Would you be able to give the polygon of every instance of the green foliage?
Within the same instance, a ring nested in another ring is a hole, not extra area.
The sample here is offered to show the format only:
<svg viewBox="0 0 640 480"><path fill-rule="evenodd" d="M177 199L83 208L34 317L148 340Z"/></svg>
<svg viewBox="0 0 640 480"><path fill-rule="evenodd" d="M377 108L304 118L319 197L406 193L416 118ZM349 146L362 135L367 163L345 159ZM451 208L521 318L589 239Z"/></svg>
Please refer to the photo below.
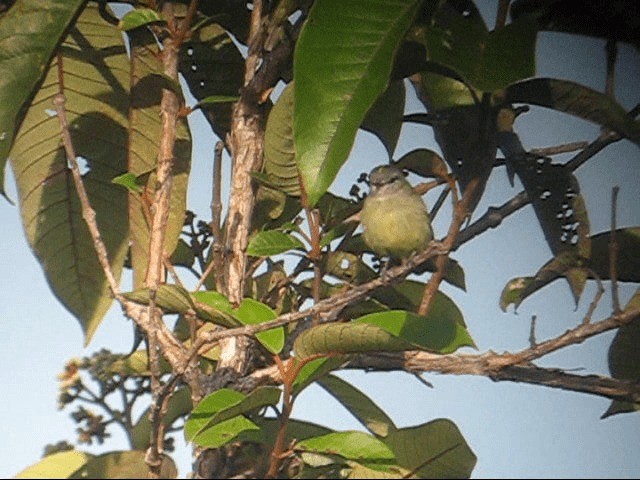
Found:
<svg viewBox="0 0 640 480"><path fill-rule="evenodd" d="M294 62L294 77L297 85L294 103L294 143L298 168L310 206L314 206L329 187L347 158L357 130L374 101L386 89L394 54L404 33L409 27L421 2L408 0L387 0L368 5L365 13L359 1L328 1L314 3L297 44ZM314 92L313 96L305 93Z"/></svg>
<svg viewBox="0 0 640 480"><path fill-rule="evenodd" d="M565 80L534 77L537 28L552 25L541 13L536 20L525 15L490 32L472 2L423 2L416 0L267 2L257 35L249 39L250 10L244 2L201 2L184 37L174 32L188 10L183 1L175 4L176 19L167 22L147 1L123 17L116 27L108 23L108 7L92 3L18 0L0 18L0 69L13 75L0 75L0 172L10 151L27 238L55 294L80 322L88 343L112 302L61 146L59 119L51 113L51 101L63 81L73 146L88 166L83 178L116 282L125 264L132 269L133 291L121 295L129 302L157 307L163 315L177 315L172 346L191 355L179 368L167 351L154 372L146 349L124 356L101 352L94 358L68 364L61 381L61 407L90 397L111 416L110 420L81 406L73 414L82 442L103 441L111 421L124 427L133 450L93 456L73 450L56 453L20 473L18 477L117 478L143 477L149 474L144 455L152 430L149 407L136 419L131 414L135 400L150 393L151 377L212 378L229 368L219 345L198 343L203 334L266 324L325 299L320 308L382 277L382 281L351 302L336 302L339 307L251 335L259 342L252 368L263 369L264 377L230 379L225 385L248 379L253 389L218 388L193 406L200 393L180 386L169 399L161 420L169 432L184 418L184 437L198 447L244 451L255 472L277 460L283 462L277 474L300 477L462 478L471 476L477 458L452 420L436 419L400 429L372 399L349 383L331 374L356 357L412 351L425 356L451 355L463 347L476 347L458 305L441 290L434 293L426 315L418 314L429 287L423 278L403 276L386 281L387 263L382 270L356 229L363 198L355 184L349 200L328 191L347 160L359 128L373 134L383 145L390 162L407 171L457 188L465 200L460 216L470 216L480 201L500 147L511 181L516 174L524 187L553 256L535 275L509 280L499 300L503 311L561 277L567 280L577 303L589 279L612 280L640 283L640 226L592 235L578 179L568 167L526 152L514 130L514 103L536 104L590 121L640 144L640 124L610 96ZM256 188L240 192L253 203L247 229L226 232L228 217L220 226L195 219L186 209L193 146L186 116L199 109L230 151L235 169L242 167L237 134L251 127L265 150L262 170L249 172ZM157 162L167 127L160 100L173 91L179 104L175 132L168 217L161 258L195 275L209 290L192 291L171 276L156 289L146 288L151 216L158 204ZM366 431L336 431L291 417L292 406L302 391L314 382L323 387L362 424ZM640 378L638 348L640 325L637 320L619 328L608 352L612 378L636 383ZM431 125L442 153L419 147L394 157L405 121ZM461 290L466 288L464 268L448 254L439 271L435 257L419 265L407 261L415 275L429 272ZM197 104L186 108L182 84L166 75L160 43L168 35L179 41L178 68ZM407 76L428 112L404 116ZM241 257L248 262L235 295L225 266ZM615 400L602 417L638 410L638 403ZM122 411L106 406L105 398L117 392L127 401ZM160 476L176 477L175 464L166 454ZM100 386L100 395L83 395L89 388L81 370ZM281 79L286 84L273 106L271 93ZM637 292L623 311L637 310L640 296ZM29 28L22 31L16 18L29 14ZM208 266L216 267L208 280L201 278ZM284 387L260 385L264 378ZM240 251L229 247L240 237Z"/></svg>

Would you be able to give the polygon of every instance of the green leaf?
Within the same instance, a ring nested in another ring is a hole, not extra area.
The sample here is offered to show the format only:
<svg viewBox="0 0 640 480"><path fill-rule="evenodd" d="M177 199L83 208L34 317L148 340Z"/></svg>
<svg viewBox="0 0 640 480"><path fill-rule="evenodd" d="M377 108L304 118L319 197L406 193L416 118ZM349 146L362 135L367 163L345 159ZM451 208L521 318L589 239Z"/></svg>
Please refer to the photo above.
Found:
<svg viewBox="0 0 640 480"><path fill-rule="evenodd" d="M139 450L133 450L131 451L115 451L96 456L91 459L83 466L75 472L69 478L83 479L88 478L109 478L116 479L139 478L147 478L150 472L145 460L145 451ZM164 455L160 469L160 478L177 478L177 470L173 461L169 456Z"/></svg>
<svg viewBox="0 0 640 480"><path fill-rule="evenodd" d="M268 306L250 298L244 298L239 307L234 311L235 315L243 324L248 325L258 324L273 320L277 317L276 313ZM272 329L257 333L256 337L264 347L272 353L276 354L280 352L284 346L285 338L283 326Z"/></svg>
<svg viewBox="0 0 640 480"><path fill-rule="evenodd" d="M575 256L572 252L565 252L553 258L537 271L535 277L521 277L510 280L504 288L501 294L500 303L501 310L505 311L509 305L513 303L516 310L523 300L551 282L563 276L568 279L574 298L577 303L581 289L588 275L586 267L589 266L585 260ZM580 287L580 291L575 289Z"/></svg>
<svg viewBox="0 0 640 480"><path fill-rule="evenodd" d="M120 30L127 31L146 25L153 23L164 22L162 18L155 10L148 8L140 8L131 11L124 15L117 25Z"/></svg>
<svg viewBox="0 0 640 480"><path fill-rule="evenodd" d="M14 138L23 121L28 104L39 83L47 72L46 68L65 32L79 11L84 8L85 2L81 0L53 0L45 2L38 0L17 0L0 19L0 71L5 72L0 78L0 194L5 195L4 186L4 172L8 154L13 144ZM51 108L50 103L42 108Z"/></svg>
<svg viewBox="0 0 640 480"><path fill-rule="evenodd" d="M309 205L313 207L330 186L351 150L357 130L374 101L387 87L395 52L422 2L415 0L383 0L373 3L354 0L327 0L314 3L300 34L294 57L294 76L296 83L294 106L294 143L299 172L308 198Z"/></svg>
<svg viewBox="0 0 640 480"><path fill-rule="evenodd" d="M444 160L434 151L427 149L415 149L402 156L395 164L398 168L406 169L423 177L427 177L446 178L448 171Z"/></svg>
<svg viewBox="0 0 640 480"><path fill-rule="evenodd" d="M328 375L323 378L319 379L318 383L334 397L352 414L373 434L379 437L385 437L392 431L396 430L395 424L369 397L349 383L334 375Z"/></svg>
<svg viewBox="0 0 640 480"><path fill-rule="evenodd" d="M414 473L416 478L469 478L476 464L477 458L454 423L446 419L439 419L428 423L412 427L403 428L391 432L384 441L394 453L400 466Z"/></svg>
<svg viewBox="0 0 640 480"><path fill-rule="evenodd" d="M146 376L148 377L152 375L148 355L146 349L138 350L120 359L115 361L108 366L108 371L115 374L116 373L125 376ZM162 356L160 359L160 370L162 374L169 373L171 372L171 367Z"/></svg>
<svg viewBox="0 0 640 480"><path fill-rule="evenodd" d="M416 349L416 346L391 334L381 327L363 323L331 323L316 326L309 329L300 334L294 343L294 350L297 358L303 359L313 355L366 352L374 350L379 351L403 351Z"/></svg>
<svg viewBox="0 0 640 480"><path fill-rule="evenodd" d="M387 463L395 461L394 453L381 441L369 434L357 431L344 431L331 433L317 437L308 438L299 442L294 446L294 450L308 452L324 454L339 455L345 458L360 461Z"/></svg>
<svg viewBox="0 0 640 480"><path fill-rule="evenodd" d="M236 317L231 304L225 296L215 291L199 291L191 294L194 300L196 314L200 319L214 323L229 328L237 327L243 325Z"/></svg>
<svg viewBox="0 0 640 480"><path fill-rule="evenodd" d="M129 195L129 221L131 236L130 254L133 271L133 284L136 289L143 286L148 262L149 234L149 221L145 213L144 198L154 198L156 186L156 177L155 173L162 129L162 117L160 113L160 105L163 88L178 89L176 82L166 76L155 37L147 28L128 31L128 35L131 42L131 107L129 114L128 171L139 177L152 172L146 179L144 195L140 196ZM171 255L177 246L184 222L191 151L191 137L186 119L180 118L176 126L176 140L174 151L173 177L170 195L170 209L164 244L165 254Z"/></svg>
<svg viewBox="0 0 640 480"><path fill-rule="evenodd" d="M636 143L640 143L640 122L635 120L616 102L607 95L570 81L545 78L536 78L519 82L506 88L506 96L504 100L511 103L529 103L549 108L570 114L608 128Z"/></svg>
<svg viewBox="0 0 640 480"><path fill-rule="evenodd" d="M507 283L502 292L500 302L500 307L504 312L512 303L517 309L523 300L553 281L566 275L579 275L578 279L573 282L581 284L587 277L593 278L591 271L595 272L600 280L609 280L611 276L609 255L610 249L611 232L603 232L590 237L591 247L591 256L589 260L575 258L570 254L564 254L549 261L536 273L535 277L518 277L511 280ZM618 248L616 270L618 280L626 282L640 282L640 260L640 226L617 229L615 235Z"/></svg>
<svg viewBox="0 0 640 480"><path fill-rule="evenodd" d="M619 328L609 348L608 355L608 364L612 377L616 379L631 381L636 383L640 381L640 350L638 346L640 343L640 320L636 319L631 322ZM614 400L608 409L601 417L602 419L615 414L632 412L640 410L640 403ZM638 289L624 309L625 311L640 308L640 289Z"/></svg>
<svg viewBox="0 0 640 480"><path fill-rule="evenodd" d="M536 24L530 19L524 18L491 32L488 31L481 17L473 14L464 16L446 3L436 15L433 27L424 29L423 42L427 49L428 60L450 68L461 75L469 84L481 91L490 92L503 88L511 83L535 75L535 64Z"/></svg>
<svg viewBox="0 0 640 480"><path fill-rule="evenodd" d="M57 56L46 70L46 60L38 67L46 71L46 75L26 114L11 150L12 168L16 179L26 237L36 256L42 265L49 284L57 298L81 323L87 344L112 303L107 281L96 255L92 238L82 217L81 207L62 144L59 120L50 114L53 96L58 92L58 67L62 69L65 84L66 110L72 141L77 155L85 160L88 171L83 173L83 182L88 194L115 278L119 278L128 248L127 191L112 183L112 179L127 170L126 163L128 92L128 61L120 32L101 18L97 5L91 3L84 10L60 47L63 64L59 66ZM46 28L37 32L48 42L56 41ZM5 71L22 71L4 63ZM16 8L17 4L2 19L3 23ZM34 28L39 14L33 12ZM16 23L24 25L25 16ZM25 55L14 57L24 59Z"/></svg>
<svg viewBox="0 0 640 480"><path fill-rule="evenodd" d="M198 102L193 106L193 110L206 106L221 103L227 103L231 102L232 103L237 101L240 97L236 95L235 96L229 95L209 95Z"/></svg>
<svg viewBox="0 0 640 480"><path fill-rule="evenodd" d="M338 369L344 364L345 359L338 356L334 357L324 357L314 359L306 363L300 370L293 384L292 392L293 396L297 396L304 389L315 381L325 376L331 371Z"/></svg>
<svg viewBox="0 0 640 480"><path fill-rule="evenodd" d="M195 261L195 254L193 250L183 239L179 239L175 249L172 254L169 260L172 265L177 266L192 267Z"/></svg>
<svg viewBox="0 0 640 480"><path fill-rule="evenodd" d="M259 441L262 437L259 426L254 422L243 416L236 416L208 428L195 438L193 439L193 443L202 447L211 448L219 448L233 441Z"/></svg>
<svg viewBox="0 0 640 480"><path fill-rule="evenodd" d="M138 194L142 192L142 185L139 183L138 178L133 174L128 172L117 176L111 181L115 184L123 186L129 191L133 193Z"/></svg>
<svg viewBox="0 0 640 480"><path fill-rule="evenodd" d="M286 444L289 445L293 440L297 441L326 434L332 431L326 427L309 422L298 420L291 418L287 423L287 429L286 434L287 440ZM255 419L255 423L259 425L264 434L263 441L271 448L280 428L280 422L278 418L259 417Z"/></svg>
<svg viewBox="0 0 640 480"><path fill-rule="evenodd" d="M423 349L440 353L451 353L463 346L476 346L465 327L461 323L450 316L441 315L434 311L434 305L432 305L428 316L424 317L414 313L400 310L373 313L354 320L354 322L379 326L396 337L403 339Z"/></svg>
<svg viewBox="0 0 640 480"><path fill-rule="evenodd" d="M264 149L264 171L269 179L271 185L288 194L296 197L300 195L300 184L295 155L293 127L294 103L294 82L290 82L282 92L269 114L265 128Z"/></svg>
<svg viewBox="0 0 640 480"><path fill-rule="evenodd" d="M164 284L159 286L156 292L155 300L156 306L168 313L184 313L189 310L194 308L194 303L189 293L182 287L175 285ZM150 299L150 290L145 288L125 293L122 296L133 302L145 305L149 305Z"/></svg>
<svg viewBox="0 0 640 480"><path fill-rule="evenodd" d="M296 237L278 230L269 230L260 232L252 237L247 247L247 254L253 256L269 256L284 253L293 249L299 249L304 250L304 244Z"/></svg>
<svg viewBox="0 0 640 480"><path fill-rule="evenodd" d="M390 83L388 87L378 98L368 111L362 124L361 128L374 134L382 143L387 151L389 160L392 158L399 138L403 122L403 118L405 106L405 88L403 80L398 80Z"/></svg>
<svg viewBox="0 0 640 480"><path fill-rule="evenodd" d="M222 294L216 291L198 291L191 294L197 301L204 303L216 309L231 315L233 314L233 307L230 301Z"/></svg>
<svg viewBox="0 0 640 480"><path fill-rule="evenodd" d="M280 398L281 392L278 387L259 387L248 395L232 390L223 388L205 397L193 410L185 425L185 436L187 440L199 444L205 438L209 438L212 434L217 438L218 430L214 435L209 432L212 428L247 413L265 406L277 404ZM248 426L246 422L241 421L232 425L244 428Z"/></svg>
<svg viewBox="0 0 640 480"><path fill-rule="evenodd" d="M19 479L44 479L67 478L93 457L91 454L74 450L69 450L55 453L46 456L37 463L26 468L16 475L14 478Z"/></svg>
<svg viewBox="0 0 640 480"><path fill-rule="evenodd" d="M616 264L615 268L618 281L631 282L640 282L640 226L617 229L615 232L615 240L617 244ZM611 279L610 262L610 251L611 231L598 234L591 237L591 244L592 252L589 264L590 268L595 271L601 279Z"/></svg>

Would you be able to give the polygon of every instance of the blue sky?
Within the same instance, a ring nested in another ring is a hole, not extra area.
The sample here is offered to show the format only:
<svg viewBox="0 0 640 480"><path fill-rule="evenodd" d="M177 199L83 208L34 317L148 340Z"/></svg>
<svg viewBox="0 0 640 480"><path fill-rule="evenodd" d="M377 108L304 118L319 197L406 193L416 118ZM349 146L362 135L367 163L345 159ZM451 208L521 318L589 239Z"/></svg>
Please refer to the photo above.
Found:
<svg viewBox="0 0 640 480"><path fill-rule="evenodd" d="M402 427L440 418L451 418L459 427L478 459L474 477L639 477L640 465L637 444L640 433L640 415L619 415L603 420L598 419L610 404L606 399L534 386L492 382L485 378L424 375L435 388L429 389L407 374L341 372L342 376L367 392ZM82 349L83 339L79 325L53 297L39 265L26 244L17 207L0 203L0 220L5 231L0 246L0 263L4 268L0 304L4 344L0 352L0 384L4 386L0 409L0 419L4 432L0 454L0 476L10 476L38 460L46 443L75 439L74 424L65 412L56 411L57 383L55 378L67 360L106 347L121 353L131 348L131 326L117 308L112 309L87 349ZM465 268L467 292L444 285L442 289L456 301L480 350L502 351L527 348L531 317L536 314L538 340L559 334L580 322L595 292L595 286L589 283L576 310L566 285L554 284L526 300L517 312L503 313L498 306L500 291L510 278L534 273L551 256L530 206L507 219L501 226L470 243L453 255ZM592 234L609 229L612 186L620 185L618 226L640 225L640 172L638 147L625 140L607 148L577 172L590 217ZM543 33L538 37L538 75L570 79L602 91L604 83L604 41ZM573 141L595 139L600 128L569 116L534 107L531 112L518 119L516 128L526 148L550 146ZM207 127L197 116L192 123L195 138L193 176L189 192L189 205L205 220L209 215L211 161L214 138L207 131ZM540 365L576 369L580 373L607 373L606 353L612 332L543 359ZM311 387L297 401L293 415L342 429L359 428L357 422L321 389ZM386 160L383 149L370 134L361 132L351 157L332 190L344 195L360 173ZM621 44L617 74L617 98L627 110L640 101L640 56L635 49ZM521 190L521 186L510 187L503 169L495 169L478 212L500 204ZM428 148L438 149L427 127L405 126L395 159L426 139ZM127 447L115 429L105 448L90 447L91 453ZM437 236L444 236L450 217L444 208L433 225ZM593 318L603 318L611 311L610 293L605 294ZM621 285L621 301L626 302L636 288L632 285ZM183 474L188 470L188 452L177 457ZM11 197L16 198L12 175L8 175L6 185ZM409 109L413 112L421 108L410 98ZM554 156L556 162L565 162L571 155ZM435 201L435 193L425 198L430 206Z"/></svg>

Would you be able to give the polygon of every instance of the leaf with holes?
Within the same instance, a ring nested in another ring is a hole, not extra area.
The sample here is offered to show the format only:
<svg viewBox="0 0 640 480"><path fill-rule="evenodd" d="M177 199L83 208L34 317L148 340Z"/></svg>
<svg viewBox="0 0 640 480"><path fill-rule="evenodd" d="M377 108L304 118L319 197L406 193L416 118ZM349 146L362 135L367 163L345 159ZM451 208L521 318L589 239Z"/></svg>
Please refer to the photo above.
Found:
<svg viewBox="0 0 640 480"><path fill-rule="evenodd" d="M424 29L424 36L422 40L427 50L427 58L431 61L453 69L473 87L485 92L491 92L505 87L518 80L533 76L535 71L536 24L530 19L524 18L491 32L488 31L481 16L475 9L467 15L456 10L449 4L444 4L436 14L432 27Z"/></svg>
<svg viewBox="0 0 640 480"><path fill-rule="evenodd" d="M81 0L53 0L46 2L38 0L19 0L0 17L0 71L7 73L0 75L0 194L5 195L4 186L4 174L8 153L12 147L15 136L24 118L28 104L38 84L46 73L44 66L48 64L65 32L77 14L84 6L85 2ZM28 17L28 28L25 28L25 21ZM43 109L50 108L50 102Z"/></svg>
<svg viewBox="0 0 640 480"><path fill-rule="evenodd" d="M553 109L579 117L615 131L621 135L636 143L640 143L640 122L635 120L617 103L607 95L570 81L545 78L536 78L516 83L507 87L505 101L512 103L528 103Z"/></svg>
<svg viewBox="0 0 640 480"><path fill-rule="evenodd" d="M85 334L85 342L89 341L112 302L107 281L97 258L93 242L83 218L80 204L60 139L59 119L50 113L53 97L58 91L58 60L54 58L38 93L34 98L17 135L11 151L12 166L18 187L22 219L28 241L44 270L50 286L63 305L79 320ZM128 88L128 61L120 33L100 17L97 6L92 4L86 7L60 48L65 86L66 106L72 141L77 155L86 161L87 170L83 175L84 184L91 204L96 213L96 218L114 275L118 280L127 253L128 227L125 189L112 183L112 179L126 171Z"/></svg>
<svg viewBox="0 0 640 480"><path fill-rule="evenodd" d="M174 82L165 76L155 37L147 28L128 31L131 44L131 108L129 114L128 172L139 177L148 174L142 195L129 194L129 221L131 233L131 244L130 251L134 282L134 288L140 288L143 284L146 274L148 259L150 216L147 205L153 200L156 186L155 170L159 151L162 127L162 118L160 114L160 105L163 88L175 88ZM191 150L191 137L186 119L182 118L177 121L172 184L171 188L169 218L165 234L164 249L166 255L171 255L176 247L184 223Z"/></svg>
<svg viewBox="0 0 640 480"><path fill-rule="evenodd" d="M211 97L226 98L237 97L239 91L243 84L244 74L244 61L243 57L229 35L224 28L216 23L209 23L194 31L188 40L181 45L179 57L179 69L187 83L191 93L200 103L199 105L215 133L219 138L224 139L231 126L232 103L228 102L220 103L205 103L206 99ZM200 2L206 4L211 2Z"/></svg>
<svg viewBox="0 0 640 480"><path fill-rule="evenodd" d="M350 0L327 0L313 5L300 34L294 57L294 76L296 83L294 106L294 143L298 167L310 206L314 206L332 183L351 150L357 130L374 101L386 88L391 71L394 55L421 2L416 0L384 0L373 3Z"/></svg>
<svg viewBox="0 0 640 480"><path fill-rule="evenodd" d="M501 295L500 304L501 309L505 311L510 304L514 304L514 308L517 309L524 299L539 290L546 285L560 277L572 275L578 276L583 285L587 275L586 262L571 252L564 252L550 260L538 271L534 277L521 277L510 280L504 288ZM579 297L579 293L572 289L576 303Z"/></svg>

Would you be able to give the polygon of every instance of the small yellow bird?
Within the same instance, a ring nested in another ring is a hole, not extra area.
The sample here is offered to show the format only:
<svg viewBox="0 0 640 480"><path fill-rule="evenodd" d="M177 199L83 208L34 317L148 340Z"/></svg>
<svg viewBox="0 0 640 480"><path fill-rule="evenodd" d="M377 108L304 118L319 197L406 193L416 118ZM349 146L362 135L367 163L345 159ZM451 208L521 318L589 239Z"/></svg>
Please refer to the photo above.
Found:
<svg viewBox="0 0 640 480"><path fill-rule="evenodd" d="M408 257L415 252L423 251L434 237L427 208L421 196L416 193L399 168L389 165L383 165L373 169L369 176L370 192L365 199L363 207L360 213L360 219L364 229L363 237L366 244L379 256L388 256L394 259L401 260Z"/></svg>

